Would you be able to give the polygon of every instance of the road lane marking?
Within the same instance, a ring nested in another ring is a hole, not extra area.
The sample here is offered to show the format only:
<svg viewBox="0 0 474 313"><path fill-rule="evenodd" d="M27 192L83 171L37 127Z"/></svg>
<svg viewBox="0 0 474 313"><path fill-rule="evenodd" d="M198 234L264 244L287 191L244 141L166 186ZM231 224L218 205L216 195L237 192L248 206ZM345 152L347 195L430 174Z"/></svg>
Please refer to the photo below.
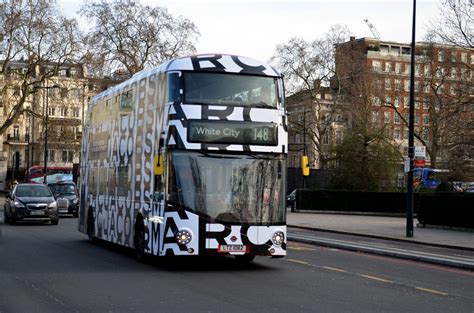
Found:
<svg viewBox="0 0 474 313"><path fill-rule="evenodd" d="M435 294L444 296L448 296L450 294L443 292L427 288L419 287L417 287L414 289L426 292Z"/></svg>
<svg viewBox="0 0 474 313"><path fill-rule="evenodd" d="M286 260L291 262L305 265L309 265L310 264L304 261L293 259L289 259L287 258Z"/></svg>
<svg viewBox="0 0 474 313"><path fill-rule="evenodd" d="M361 277L363 277L374 280L388 283L395 283L392 281L381 278L375 276L367 275L360 274Z"/></svg>
<svg viewBox="0 0 474 313"><path fill-rule="evenodd" d="M326 269L339 272L347 273L347 271L342 269L331 267L323 266L324 269Z"/></svg>

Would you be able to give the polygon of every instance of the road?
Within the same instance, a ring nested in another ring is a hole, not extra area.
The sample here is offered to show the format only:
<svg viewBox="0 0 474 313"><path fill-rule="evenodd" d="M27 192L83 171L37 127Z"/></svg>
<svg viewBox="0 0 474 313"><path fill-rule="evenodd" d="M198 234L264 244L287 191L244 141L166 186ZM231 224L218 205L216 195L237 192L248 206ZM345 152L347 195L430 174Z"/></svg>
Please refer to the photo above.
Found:
<svg viewBox="0 0 474 313"><path fill-rule="evenodd" d="M232 258L184 258L154 259L151 264L143 264L136 261L128 250L115 247L104 243L94 244L88 242L85 235L77 232L77 218L61 218L58 226L35 224L22 224L14 226L1 224L3 235L0 241L0 313L19 312L152 312L276 312L474 312L474 272L440 266L290 242L288 258L280 259L258 258L252 265L241 265Z"/></svg>

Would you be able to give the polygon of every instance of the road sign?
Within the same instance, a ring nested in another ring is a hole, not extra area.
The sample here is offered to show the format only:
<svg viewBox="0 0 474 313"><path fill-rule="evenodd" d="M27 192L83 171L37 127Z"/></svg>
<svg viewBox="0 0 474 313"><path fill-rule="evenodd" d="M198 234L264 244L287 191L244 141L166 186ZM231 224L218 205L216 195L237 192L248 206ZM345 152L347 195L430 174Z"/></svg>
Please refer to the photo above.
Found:
<svg viewBox="0 0 474 313"><path fill-rule="evenodd" d="M415 146L414 153L414 157L425 158L426 156L426 147L424 146Z"/></svg>
<svg viewBox="0 0 474 313"><path fill-rule="evenodd" d="M414 162L414 166L417 167L425 167L426 165L426 160L424 159L415 159Z"/></svg>
<svg viewBox="0 0 474 313"><path fill-rule="evenodd" d="M407 173L410 171L410 158L406 158L408 157L404 158L404 172Z"/></svg>

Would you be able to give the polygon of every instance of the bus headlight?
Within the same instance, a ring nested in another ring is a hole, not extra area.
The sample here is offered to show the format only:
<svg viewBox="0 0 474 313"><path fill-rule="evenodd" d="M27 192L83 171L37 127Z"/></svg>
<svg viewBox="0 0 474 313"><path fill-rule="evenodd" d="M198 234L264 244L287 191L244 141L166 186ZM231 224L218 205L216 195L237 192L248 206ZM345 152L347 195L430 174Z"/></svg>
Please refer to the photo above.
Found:
<svg viewBox="0 0 474 313"><path fill-rule="evenodd" d="M181 245L186 245L190 243L192 239L192 237L191 233L187 230L181 230L177 232L175 237L178 244Z"/></svg>
<svg viewBox="0 0 474 313"><path fill-rule="evenodd" d="M272 239L273 244L280 246L284 241L285 236L283 232L281 231L277 231L273 234Z"/></svg>

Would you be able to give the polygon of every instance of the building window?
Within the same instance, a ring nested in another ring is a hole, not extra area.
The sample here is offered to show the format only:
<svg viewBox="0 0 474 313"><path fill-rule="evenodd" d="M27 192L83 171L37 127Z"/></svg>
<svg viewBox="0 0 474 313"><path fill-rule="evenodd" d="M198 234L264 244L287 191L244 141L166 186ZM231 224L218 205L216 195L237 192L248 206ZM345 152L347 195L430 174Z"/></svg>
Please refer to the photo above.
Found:
<svg viewBox="0 0 474 313"><path fill-rule="evenodd" d="M390 62L386 62L385 65L385 71L390 73L391 71L392 73L392 63Z"/></svg>
<svg viewBox="0 0 474 313"><path fill-rule="evenodd" d="M402 65L402 64L397 62L396 64L395 62L395 71L398 75L399 74L401 73Z"/></svg>
<svg viewBox="0 0 474 313"><path fill-rule="evenodd" d="M405 108L409 108L410 102L410 97L406 96L405 98L404 96L404 106Z"/></svg>
<svg viewBox="0 0 474 313"><path fill-rule="evenodd" d="M300 143L301 141L300 136L301 138L300 134L296 134L295 137L295 143Z"/></svg>
<svg viewBox="0 0 474 313"><path fill-rule="evenodd" d="M342 132L341 130L337 130L335 133L336 144L341 144L342 142Z"/></svg>
<svg viewBox="0 0 474 313"><path fill-rule="evenodd" d="M462 52L461 55L461 62L466 64L467 62L467 54L466 52Z"/></svg>
<svg viewBox="0 0 474 313"><path fill-rule="evenodd" d="M60 112L61 116L68 116L68 108L63 107L63 108L60 109Z"/></svg>
<svg viewBox="0 0 474 313"><path fill-rule="evenodd" d="M424 74L427 78L428 77L431 75L431 69L430 65L425 65L424 68Z"/></svg>
<svg viewBox="0 0 474 313"><path fill-rule="evenodd" d="M373 123L377 123L379 120L380 115L379 112L375 111L373 111L372 114L372 121Z"/></svg>
<svg viewBox="0 0 474 313"><path fill-rule="evenodd" d="M397 109L400 105L400 99L398 96L394 98L394 105Z"/></svg>
<svg viewBox="0 0 474 313"><path fill-rule="evenodd" d="M419 116L420 115L416 114L414 116L414 124L419 124Z"/></svg>
<svg viewBox="0 0 474 313"><path fill-rule="evenodd" d="M420 108L420 102L421 102L419 98L415 98L414 105L415 108L418 109Z"/></svg>
<svg viewBox="0 0 474 313"><path fill-rule="evenodd" d="M55 150L48 149L48 158L47 158L49 162L55 162Z"/></svg>
<svg viewBox="0 0 474 313"><path fill-rule="evenodd" d="M372 99L372 105L376 106L380 106L381 105L381 101L379 97L375 96L373 96Z"/></svg>
<svg viewBox="0 0 474 313"><path fill-rule="evenodd" d="M455 68L451 68L450 74L450 78L452 79L456 79L457 75L457 69Z"/></svg>
<svg viewBox="0 0 474 313"><path fill-rule="evenodd" d="M62 162L73 162L74 151L70 150L63 150L62 153Z"/></svg>
<svg viewBox="0 0 474 313"><path fill-rule="evenodd" d="M400 117L398 113L395 113L394 116L394 124L400 124Z"/></svg>
<svg viewBox="0 0 474 313"><path fill-rule="evenodd" d="M396 79L395 82L395 89L396 91L400 91L402 87L401 86L401 81L400 79Z"/></svg>
<svg viewBox="0 0 474 313"><path fill-rule="evenodd" d="M427 114L423 115L423 123L424 125L428 125L429 123L429 116L430 115Z"/></svg>
<svg viewBox="0 0 474 313"><path fill-rule="evenodd" d="M19 127L18 125L14 125L13 130L13 138L17 140L19 139Z"/></svg>
<svg viewBox="0 0 474 313"><path fill-rule="evenodd" d="M48 115L53 116L55 115L55 108L53 107L48 107Z"/></svg>
<svg viewBox="0 0 474 313"><path fill-rule="evenodd" d="M387 105L391 105L391 97L390 96L386 96L385 99L385 104Z"/></svg>
<svg viewBox="0 0 474 313"><path fill-rule="evenodd" d="M396 128L395 127L393 135L393 139L398 140L401 138L401 133L400 129Z"/></svg>
<svg viewBox="0 0 474 313"><path fill-rule="evenodd" d="M454 96L457 95L456 87L453 85L451 85L450 88L450 94Z"/></svg>
<svg viewBox="0 0 474 313"><path fill-rule="evenodd" d="M438 61L440 62L444 61L444 51L438 51Z"/></svg>
<svg viewBox="0 0 474 313"><path fill-rule="evenodd" d="M326 131L323 136L323 143L324 145L328 145L329 143L329 133L330 132Z"/></svg>
<svg viewBox="0 0 474 313"><path fill-rule="evenodd" d="M410 92L410 82L409 80L405 80L404 83L404 90L408 92L409 90Z"/></svg>
<svg viewBox="0 0 474 313"><path fill-rule="evenodd" d="M388 111L384 112L384 123L388 124L388 122L389 124L391 120L391 116L390 112L386 112Z"/></svg>
<svg viewBox="0 0 474 313"><path fill-rule="evenodd" d="M391 90L391 79L385 79L385 90Z"/></svg>
<svg viewBox="0 0 474 313"><path fill-rule="evenodd" d="M372 63L372 67L374 71L379 72L381 71L381 62L376 60L373 60Z"/></svg>
<svg viewBox="0 0 474 313"><path fill-rule="evenodd" d="M408 139L408 137L409 133L408 128L404 128L403 137L404 139Z"/></svg>

